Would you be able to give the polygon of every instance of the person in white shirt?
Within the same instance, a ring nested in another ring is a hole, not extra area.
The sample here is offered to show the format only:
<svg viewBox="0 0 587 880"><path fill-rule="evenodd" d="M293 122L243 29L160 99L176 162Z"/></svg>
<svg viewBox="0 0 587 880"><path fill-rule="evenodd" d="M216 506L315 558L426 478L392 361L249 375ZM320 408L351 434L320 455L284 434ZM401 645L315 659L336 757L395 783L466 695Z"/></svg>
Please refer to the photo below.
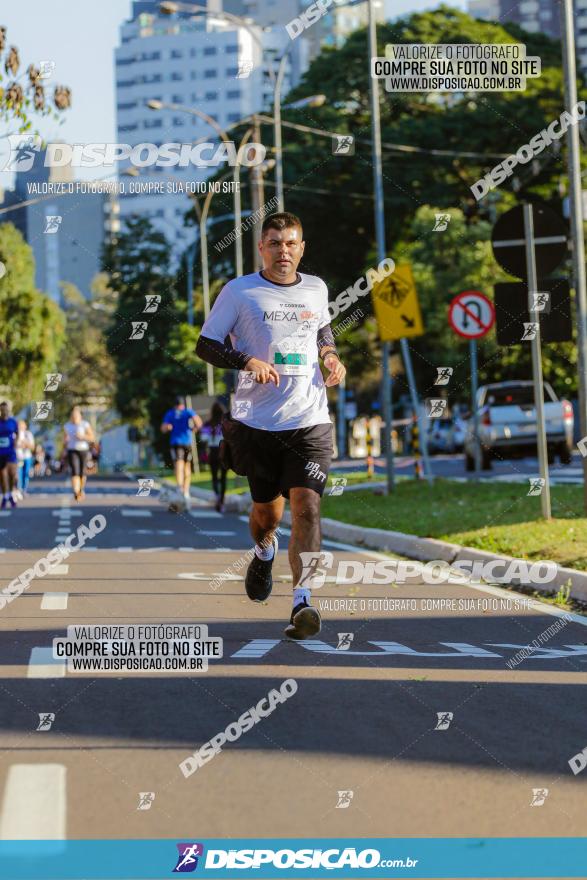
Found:
<svg viewBox="0 0 587 880"><path fill-rule="evenodd" d="M86 472L86 463L91 443L95 440L94 433L88 421L84 420L79 406L74 406L71 412L70 420L64 427L63 440L70 469L73 494L77 502L85 496Z"/></svg>
<svg viewBox="0 0 587 880"><path fill-rule="evenodd" d="M26 493L30 478L33 459L33 452L35 448L35 441L32 432L27 428L27 424L25 420L19 420L18 425L18 434L16 442L16 451L18 467L18 490L21 497Z"/></svg>

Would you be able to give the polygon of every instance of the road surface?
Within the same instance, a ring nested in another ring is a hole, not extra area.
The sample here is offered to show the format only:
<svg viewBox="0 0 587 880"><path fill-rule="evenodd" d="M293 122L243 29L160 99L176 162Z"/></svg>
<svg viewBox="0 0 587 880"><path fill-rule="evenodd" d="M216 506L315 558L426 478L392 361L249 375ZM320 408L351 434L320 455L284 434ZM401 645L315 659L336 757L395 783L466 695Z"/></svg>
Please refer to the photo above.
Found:
<svg viewBox="0 0 587 880"><path fill-rule="evenodd" d="M106 528L66 561L67 569L33 581L28 590L0 611L0 839L63 838L302 837L583 836L587 774L572 774L568 761L587 745L587 629L581 620L570 622L531 658L510 669L506 662L556 621L558 612L546 606L525 607L512 592L455 585L340 585L330 582L314 594L324 616L320 638L304 644L285 642L282 631L291 609L285 533L275 568L276 584L271 600L259 606L246 599L239 562L250 546L246 524L238 515L220 515L205 507L180 516L168 513L155 496L136 497L136 484L122 477L91 480L85 502L73 503L64 479L37 480L26 503L0 517L2 587L96 514L106 517ZM49 657L52 640L72 624L164 623L208 623L210 635L223 638L224 656L205 672L71 673ZM178 764L288 678L297 681L298 692L186 779ZM327 543L336 560L378 561L380 555ZM241 573L212 590L209 583L220 573ZM353 634L349 650L337 650L340 632ZM37 730L40 714L55 714L49 730ZM542 805L531 806L534 789L549 789ZM453 716L447 729L437 729L439 713ZM394 607L389 600L414 600ZM451 604L431 607L440 598Z"/></svg>

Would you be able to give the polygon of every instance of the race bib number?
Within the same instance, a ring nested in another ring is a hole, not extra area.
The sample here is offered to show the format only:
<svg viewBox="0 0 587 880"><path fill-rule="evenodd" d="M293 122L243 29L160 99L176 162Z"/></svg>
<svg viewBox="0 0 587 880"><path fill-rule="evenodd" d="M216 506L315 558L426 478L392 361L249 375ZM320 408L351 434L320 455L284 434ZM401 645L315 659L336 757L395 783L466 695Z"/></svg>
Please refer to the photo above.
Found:
<svg viewBox="0 0 587 880"><path fill-rule="evenodd" d="M9 437L0 437L0 448L7 448L10 446L10 442Z"/></svg>
<svg viewBox="0 0 587 880"><path fill-rule="evenodd" d="M289 342L274 343L270 347L270 362L277 372L283 375L307 375L309 370L307 351L304 350L301 339L296 339L297 345Z"/></svg>

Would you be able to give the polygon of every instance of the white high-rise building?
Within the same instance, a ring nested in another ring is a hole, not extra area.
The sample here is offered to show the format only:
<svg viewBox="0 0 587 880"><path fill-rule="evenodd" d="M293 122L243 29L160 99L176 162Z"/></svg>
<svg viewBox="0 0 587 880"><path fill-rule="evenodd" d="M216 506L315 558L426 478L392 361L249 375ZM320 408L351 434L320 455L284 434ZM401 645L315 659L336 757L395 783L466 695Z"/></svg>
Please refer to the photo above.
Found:
<svg viewBox="0 0 587 880"><path fill-rule="evenodd" d="M155 4L135 3L136 17L120 26L121 44L115 52L118 142L134 146L144 143L160 145L171 143L189 144L205 136L217 143L217 135L209 124L194 114L165 106L171 104L203 111L225 129L253 113L270 109L273 95L269 65L282 54L290 40L283 28L265 30L247 21L243 26L212 14L165 16L159 14ZM181 251L195 234L193 228L185 228L183 218L191 203L188 195L131 193L139 183L183 181L202 181L218 171L217 167L199 168L191 164L186 167L144 167L137 177L123 177L126 193L120 195L120 218L136 213L150 218ZM283 96L296 83L307 66L307 43L301 37L291 49L282 91ZM149 109L148 101L162 102L162 109Z"/></svg>

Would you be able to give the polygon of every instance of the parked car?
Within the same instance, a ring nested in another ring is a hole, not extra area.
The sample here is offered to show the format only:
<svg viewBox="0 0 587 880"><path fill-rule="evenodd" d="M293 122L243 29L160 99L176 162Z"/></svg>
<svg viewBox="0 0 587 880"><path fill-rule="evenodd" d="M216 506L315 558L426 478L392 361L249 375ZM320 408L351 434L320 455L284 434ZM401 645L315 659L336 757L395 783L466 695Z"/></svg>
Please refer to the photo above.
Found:
<svg viewBox="0 0 587 880"><path fill-rule="evenodd" d="M478 390L477 399L481 465L483 469L490 469L492 458L510 459L519 456L537 453L537 432L533 382L529 381L508 381L481 386ZM557 454L562 464L571 464L573 444L573 410L570 401L558 399L549 383L545 382L544 387L546 436L549 463L553 463ZM475 445L472 416L468 420L464 449L466 470L473 471L475 464Z"/></svg>

